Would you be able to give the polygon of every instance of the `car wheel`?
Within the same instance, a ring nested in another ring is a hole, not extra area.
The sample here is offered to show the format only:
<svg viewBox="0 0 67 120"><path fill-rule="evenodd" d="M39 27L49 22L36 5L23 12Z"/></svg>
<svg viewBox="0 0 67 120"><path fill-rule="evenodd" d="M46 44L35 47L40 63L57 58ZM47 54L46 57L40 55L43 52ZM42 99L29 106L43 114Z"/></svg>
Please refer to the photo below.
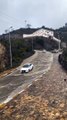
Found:
<svg viewBox="0 0 67 120"><path fill-rule="evenodd" d="M26 73L30 72L28 71L30 70L26 70Z"/></svg>

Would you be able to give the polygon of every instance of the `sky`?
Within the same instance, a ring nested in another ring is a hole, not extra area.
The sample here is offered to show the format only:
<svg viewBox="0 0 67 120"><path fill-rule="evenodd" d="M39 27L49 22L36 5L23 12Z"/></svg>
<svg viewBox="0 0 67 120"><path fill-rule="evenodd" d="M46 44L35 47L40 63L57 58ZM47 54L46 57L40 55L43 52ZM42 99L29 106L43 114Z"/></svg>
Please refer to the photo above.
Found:
<svg viewBox="0 0 67 120"><path fill-rule="evenodd" d="M60 27L64 26L67 21L67 0L0 0L0 34L5 33L5 30L8 30L12 25L14 30L17 29L22 28L26 26L26 24L31 24L31 27L39 27L43 26L53 28L55 29Z"/></svg>

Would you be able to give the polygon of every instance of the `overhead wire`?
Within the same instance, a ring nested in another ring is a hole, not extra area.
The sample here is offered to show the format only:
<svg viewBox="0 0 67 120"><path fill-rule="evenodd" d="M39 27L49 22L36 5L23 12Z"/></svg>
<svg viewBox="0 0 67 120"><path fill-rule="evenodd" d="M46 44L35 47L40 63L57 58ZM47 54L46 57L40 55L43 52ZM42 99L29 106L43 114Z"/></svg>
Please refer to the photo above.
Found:
<svg viewBox="0 0 67 120"><path fill-rule="evenodd" d="M16 18L9 15L3 11L0 10L0 13L3 13L1 14L0 15L3 15L15 21L15 22L20 20L18 19L16 19Z"/></svg>
<svg viewBox="0 0 67 120"><path fill-rule="evenodd" d="M21 24L20 19L17 19L11 16L4 12L0 10L1 15L0 13L0 19L4 21L5 22L12 24L17 24L15 25L19 24L20 27L22 23Z"/></svg>

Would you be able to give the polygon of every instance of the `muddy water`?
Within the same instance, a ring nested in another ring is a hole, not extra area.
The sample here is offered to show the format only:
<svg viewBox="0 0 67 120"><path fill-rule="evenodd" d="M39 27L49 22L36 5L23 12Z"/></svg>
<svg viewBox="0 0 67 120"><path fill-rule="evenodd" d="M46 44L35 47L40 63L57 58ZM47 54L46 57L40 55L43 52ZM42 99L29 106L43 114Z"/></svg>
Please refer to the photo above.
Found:
<svg viewBox="0 0 67 120"><path fill-rule="evenodd" d="M13 97L17 94L22 92L26 87L32 84L32 82L39 78L41 76L49 70L52 62L53 60L53 55L51 53L47 52L38 51L38 53L35 59L32 60L31 63L33 63L34 67L32 71L26 74L20 74L20 73L19 71L21 70L18 70L16 71L12 74L4 78L0 79L0 103L4 102L8 102ZM30 62L31 58L29 61Z"/></svg>

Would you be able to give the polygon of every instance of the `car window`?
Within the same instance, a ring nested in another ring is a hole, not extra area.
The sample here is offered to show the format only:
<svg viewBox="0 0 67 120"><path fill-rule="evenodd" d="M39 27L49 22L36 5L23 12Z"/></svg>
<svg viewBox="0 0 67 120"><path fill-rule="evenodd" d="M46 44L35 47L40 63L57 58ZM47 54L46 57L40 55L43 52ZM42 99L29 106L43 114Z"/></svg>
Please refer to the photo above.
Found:
<svg viewBox="0 0 67 120"><path fill-rule="evenodd" d="M25 68L31 66L31 64L27 64L23 66Z"/></svg>

